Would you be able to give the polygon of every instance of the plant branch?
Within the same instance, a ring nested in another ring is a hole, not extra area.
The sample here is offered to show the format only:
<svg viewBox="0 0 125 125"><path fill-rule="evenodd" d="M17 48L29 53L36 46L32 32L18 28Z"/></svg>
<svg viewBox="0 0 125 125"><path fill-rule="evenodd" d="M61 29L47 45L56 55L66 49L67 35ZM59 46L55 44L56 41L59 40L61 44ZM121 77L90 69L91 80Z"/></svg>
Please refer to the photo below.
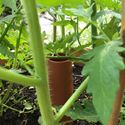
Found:
<svg viewBox="0 0 125 125"><path fill-rule="evenodd" d="M69 110L76 100L86 88L87 87L89 78L87 77L81 84L78 88L74 93L63 106L56 115L56 119L57 121L61 120L67 111Z"/></svg>
<svg viewBox="0 0 125 125"><path fill-rule="evenodd" d="M97 27L92 24L91 27L91 36L92 34L91 39L93 44L92 45L94 49L95 46L95 40L97 40L93 37L97 36ZM91 4L92 6L93 12L91 16L91 20L94 21L95 21L94 18L97 12L96 4L95 0L91 0Z"/></svg>
<svg viewBox="0 0 125 125"><path fill-rule="evenodd" d="M38 86L40 84L41 80L37 78L27 77L23 75L17 73L13 71L5 69L5 68L0 67L0 79L5 80L10 82L14 82L22 85L29 86L27 85L34 86Z"/></svg>
<svg viewBox="0 0 125 125"><path fill-rule="evenodd" d="M80 37L79 32L79 17L77 17L77 21L76 25L77 23L76 28L76 34L78 43L81 47L81 44L79 38Z"/></svg>
<svg viewBox="0 0 125 125"><path fill-rule="evenodd" d="M66 38L65 37L65 25L62 25L61 27L61 31L62 39ZM65 21L65 16L63 15L61 16L59 17L61 17L61 21Z"/></svg>
<svg viewBox="0 0 125 125"><path fill-rule="evenodd" d="M21 113L26 114L30 113L34 111L34 109L27 111L19 110L10 106L6 105L7 104L2 104L2 106L13 111L21 114Z"/></svg>

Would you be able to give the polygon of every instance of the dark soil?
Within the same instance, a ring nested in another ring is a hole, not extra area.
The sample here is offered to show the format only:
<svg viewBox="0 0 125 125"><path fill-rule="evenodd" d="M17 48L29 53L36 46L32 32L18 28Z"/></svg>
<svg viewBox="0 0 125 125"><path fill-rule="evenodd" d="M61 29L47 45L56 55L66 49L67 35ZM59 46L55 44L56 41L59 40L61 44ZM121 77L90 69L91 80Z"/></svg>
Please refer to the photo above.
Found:
<svg viewBox="0 0 125 125"><path fill-rule="evenodd" d="M37 104L35 92L35 89L32 87L26 87L20 86L16 84L13 84L13 89L10 90L9 95L4 103L6 105L2 106L4 107L0 106L0 111L4 110L1 112L0 121L0 125L39 125L38 120L40 114L39 111ZM81 74L82 66L76 65L73 68L73 78L74 90L78 87L83 80L84 79ZM73 122L73 125L102 125L99 123L89 123L86 121L82 121L78 120ZM9 84L7 82L3 82L4 89L3 87L2 89L1 87L0 92L2 98L5 94L7 90ZM81 99L90 97L85 91L80 97L78 101L82 100ZM13 110L9 108L14 108ZM6 107L9 106L11 107ZM16 112L15 110L16 108Z"/></svg>

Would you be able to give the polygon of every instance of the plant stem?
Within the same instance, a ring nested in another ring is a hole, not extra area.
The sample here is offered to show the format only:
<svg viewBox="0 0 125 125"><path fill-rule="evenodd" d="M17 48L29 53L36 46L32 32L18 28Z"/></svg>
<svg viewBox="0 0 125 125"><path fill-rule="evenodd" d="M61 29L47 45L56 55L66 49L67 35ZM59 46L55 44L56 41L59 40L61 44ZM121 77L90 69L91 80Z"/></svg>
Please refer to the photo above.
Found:
<svg viewBox="0 0 125 125"><path fill-rule="evenodd" d="M35 76L41 78L41 84L38 84L40 85L36 87L37 96L41 114L42 114L43 124L46 125L57 125L56 120L55 122L54 116L51 105L50 94L49 90L47 74L46 63L44 52L43 41L41 38L40 28L39 24L38 17L37 13L35 0L21 0L24 7L24 8L28 22L29 30L30 39L30 43L33 54L34 63L35 69Z"/></svg>
<svg viewBox="0 0 125 125"><path fill-rule="evenodd" d="M65 26L63 25L62 24L61 29L62 39L66 38L65 37ZM61 16L61 20L64 21L65 20L65 16L63 16L65 15Z"/></svg>
<svg viewBox="0 0 125 125"><path fill-rule="evenodd" d="M80 34L79 36L79 17L77 17L77 21L76 25L77 23L76 28L76 32L77 40L80 47L81 45L79 38Z"/></svg>
<svg viewBox="0 0 125 125"><path fill-rule="evenodd" d="M10 95L11 90L13 86L13 82L11 85L10 83L7 89L7 91L4 96L1 102L1 104L6 102L6 101Z"/></svg>
<svg viewBox="0 0 125 125"><path fill-rule="evenodd" d="M15 18L14 16L4 31L0 38L0 42L2 42L4 38L7 34L7 33L9 30L9 29L11 26L15 19Z"/></svg>
<svg viewBox="0 0 125 125"><path fill-rule="evenodd" d="M91 25L91 32L92 38L91 36L92 41L93 45L92 43L93 49L95 46L95 40L97 40L93 37L97 36L97 27L92 24ZM93 5L92 10L93 8L93 12L91 16L92 21L96 21L93 19L96 14L97 10L96 8L96 4L95 0L91 0L91 5Z"/></svg>
<svg viewBox="0 0 125 125"><path fill-rule="evenodd" d="M57 41L56 40L57 34L57 26L53 25L53 42ZM54 19L53 17L55 23L57 20L57 14L54 14Z"/></svg>
<svg viewBox="0 0 125 125"><path fill-rule="evenodd" d="M15 52L15 56L13 64L13 65L14 70L17 66L18 52L19 47L20 43L21 36L23 27L23 22L24 24L23 20L20 25L19 34L18 38L17 38Z"/></svg>
<svg viewBox="0 0 125 125"><path fill-rule="evenodd" d="M71 107L76 100L80 95L86 88L87 87L89 78L87 77L83 82L82 84L81 82L81 84L78 88L74 93L63 106L59 111L56 116L56 120L59 121L60 121L65 114L67 112L70 107L71 109Z"/></svg>
<svg viewBox="0 0 125 125"><path fill-rule="evenodd" d="M5 68L0 67L0 79L8 81L17 83L22 85L29 86L27 85L34 86L38 86L41 81L41 79L37 78L27 77L23 75L17 73L13 71L5 69Z"/></svg>
<svg viewBox="0 0 125 125"><path fill-rule="evenodd" d="M21 114L21 113L25 114L30 113L34 111L34 109L32 110L27 111L19 110L5 104L2 104L4 108L5 106L6 108L11 110L15 112L17 112Z"/></svg>

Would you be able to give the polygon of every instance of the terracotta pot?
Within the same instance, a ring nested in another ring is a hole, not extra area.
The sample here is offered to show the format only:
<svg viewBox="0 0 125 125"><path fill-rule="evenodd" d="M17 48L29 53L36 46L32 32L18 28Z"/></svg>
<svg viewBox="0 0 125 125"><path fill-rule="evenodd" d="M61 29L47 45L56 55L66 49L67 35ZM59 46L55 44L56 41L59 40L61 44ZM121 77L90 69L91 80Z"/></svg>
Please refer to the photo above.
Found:
<svg viewBox="0 0 125 125"><path fill-rule="evenodd" d="M4 66L7 61L8 60L0 59L0 65Z"/></svg>
<svg viewBox="0 0 125 125"><path fill-rule="evenodd" d="M48 65L49 81L50 89L52 104L56 106L63 105L69 98L72 95L73 91L72 74L72 62L66 59L61 60L53 59L49 59L48 61ZM63 121L65 121L72 120L70 119L66 117L65 118L64 116ZM68 123L65 125L70 125L73 123Z"/></svg>
<svg viewBox="0 0 125 125"><path fill-rule="evenodd" d="M120 109L122 104L124 91L125 89L125 70L123 71L121 71L120 76L120 87L117 93L115 102L112 113L110 119L108 123L108 125L117 125L118 123L118 119L120 111Z"/></svg>
<svg viewBox="0 0 125 125"><path fill-rule="evenodd" d="M61 60L49 59L48 62L48 67L49 77L49 81L50 87L51 97L53 105L63 105L68 99L72 94L73 92L72 74L72 62L68 60Z"/></svg>

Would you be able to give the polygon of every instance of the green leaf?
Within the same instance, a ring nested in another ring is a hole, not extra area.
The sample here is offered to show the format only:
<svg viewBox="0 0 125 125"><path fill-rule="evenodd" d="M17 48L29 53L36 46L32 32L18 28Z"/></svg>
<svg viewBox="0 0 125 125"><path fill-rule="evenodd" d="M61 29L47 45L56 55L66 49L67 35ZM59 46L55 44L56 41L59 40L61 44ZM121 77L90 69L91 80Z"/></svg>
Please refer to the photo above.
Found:
<svg viewBox="0 0 125 125"><path fill-rule="evenodd" d="M11 43L10 44L8 40L4 39L2 39L4 40L0 42L0 54L13 58L14 56L14 54L10 51L15 48L14 47Z"/></svg>
<svg viewBox="0 0 125 125"><path fill-rule="evenodd" d="M116 8L120 7L118 5L122 2L119 0L95 0L97 4L98 4L103 7L113 8L118 7Z"/></svg>
<svg viewBox="0 0 125 125"><path fill-rule="evenodd" d="M68 112L65 114L70 117L74 120L79 120L77 119L82 120L87 120L89 122L95 122L99 121L99 119L96 112L92 103L92 101L88 100L84 102L84 99L83 102L85 103L83 107L81 104L75 103L74 107Z"/></svg>
<svg viewBox="0 0 125 125"><path fill-rule="evenodd" d="M120 20L121 20L121 14L120 13L107 9L109 10L102 10L96 13L95 18L94 16L94 20L98 19L100 16L102 19L102 16L108 17L106 16L112 15L112 17L114 17Z"/></svg>
<svg viewBox="0 0 125 125"><path fill-rule="evenodd" d="M113 36L116 32L119 32L118 28L119 30L118 25L119 22L117 22L115 17L113 17L108 24L106 24L103 30L108 37L112 40Z"/></svg>
<svg viewBox="0 0 125 125"><path fill-rule="evenodd" d="M33 107L30 103L26 101L24 104L26 110L30 110L34 108Z"/></svg>
<svg viewBox="0 0 125 125"><path fill-rule="evenodd" d="M89 60L86 64L82 72L83 75L89 76L89 78L88 91L92 93L93 97L93 103L103 125L107 125L108 120L110 116L115 98L119 85L119 78L120 70L124 69L124 64L122 58L119 54L119 52L123 51L124 49L120 47L121 43L122 42L118 42L114 41L101 46L97 47L82 57L85 58Z"/></svg>
<svg viewBox="0 0 125 125"><path fill-rule="evenodd" d="M70 16L78 16L84 18L90 18L93 11L92 8L92 6L90 6L90 7L85 9L85 8L82 7L84 6L79 6L76 8L66 8L64 11L64 13Z"/></svg>
<svg viewBox="0 0 125 125"><path fill-rule="evenodd" d="M64 39L60 39L54 42L55 43L52 42L46 45L46 49L50 51L51 52L53 53L51 54L65 53L65 55L68 51L70 47L71 48L72 43L76 40L76 36L75 33L71 33L73 34L70 34L66 36L65 37Z"/></svg>
<svg viewBox="0 0 125 125"><path fill-rule="evenodd" d="M11 21L15 16L16 18L16 15L9 15L5 17L3 18L4 17L0 17L0 24Z"/></svg>
<svg viewBox="0 0 125 125"><path fill-rule="evenodd" d="M3 0L0 0L0 16L2 14L3 10L4 10L2 6L3 4Z"/></svg>
<svg viewBox="0 0 125 125"><path fill-rule="evenodd" d="M1 7L0 8L0 15L1 15L4 9Z"/></svg>
<svg viewBox="0 0 125 125"><path fill-rule="evenodd" d="M3 2L4 6L8 7L12 9L12 13L13 12L17 10L17 8L16 4L17 0L3 0Z"/></svg>
<svg viewBox="0 0 125 125"><path fill-rule="evenodd" d="M83 0L72 0L74 1L70 0L52 0L54 1L50 0L36 0L38 4L42 4L40 5L48 7L56 6L63 5L68 7L75 6L79 5L83 3Z"/></svg>

